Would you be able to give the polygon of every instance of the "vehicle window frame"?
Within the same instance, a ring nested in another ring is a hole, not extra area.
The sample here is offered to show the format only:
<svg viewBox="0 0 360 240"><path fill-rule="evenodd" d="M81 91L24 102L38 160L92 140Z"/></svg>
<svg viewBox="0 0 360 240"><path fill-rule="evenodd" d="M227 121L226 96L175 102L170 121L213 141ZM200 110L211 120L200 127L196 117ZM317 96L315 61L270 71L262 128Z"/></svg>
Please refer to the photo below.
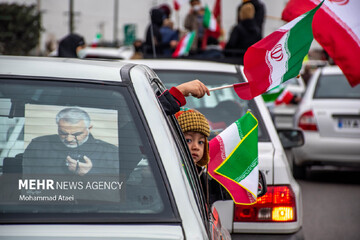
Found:
<svg viewBox="0 0 360 240"><path fill-rule="evenodd" d="M155 222L180 223L181 221L179 213L170 187L165 172L164 167L161 162L154 140L150 132L150 129L146 121L138 99L132 86L129 82L115 82L86 79L55 78L32 76L0 75L0 81L12 83L15 81L31 84L37 83L42 86L56 86L76 83L83 84L97 88L100 86L121 87L125 87L131 98L124 100L129 101L135 106L129 110L132 111L136 111L139 117L140 117L139 122L143 125L142 128L149 140L149 147L151 149L154 160L152 164L159 176L154 175L154 179L159 178L155 182L162 181L163 183L164 192L168 195L161 198L170 200L164 204L168 205L168 210L172 209L172 214L166 217L163 216L161 219L155 217L147 217L144 219L142 214L133 214L132 217L128 217L129 213L124 213L125 217L119 218L114 216L119 214L114 212L109 214L105 213L81 213L79 217L73 218L70 215L79 215L79 213L73 213L69 214L65 213L42 213L38 214L30 213L2 213L3 217L1 222L6 223L31 223L50 222L59 223L63 222L71 224L72 223L100 223L113 222L117 223L130 222L138 222L151 223ZM45 84L47 80L50 84ZM159 216L159 214L154 215Z"/></svg>

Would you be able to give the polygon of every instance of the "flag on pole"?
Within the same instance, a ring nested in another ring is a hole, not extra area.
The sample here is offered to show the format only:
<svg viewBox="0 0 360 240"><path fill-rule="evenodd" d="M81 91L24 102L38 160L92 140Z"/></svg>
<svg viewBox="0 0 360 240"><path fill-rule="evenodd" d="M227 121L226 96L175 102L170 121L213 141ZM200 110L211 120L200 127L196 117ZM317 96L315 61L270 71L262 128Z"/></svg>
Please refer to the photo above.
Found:
<svg viewBox="0 0 360 240"><path fill-rule="evenodd" d="M174 58L181 56L188 55L193 42L195 37L196 32L194 31L187 33L186 35L181 38L172 56Z"/></svg>
<svg viewBox="0 0 360 240"><path fill-rule="evenodd" d="M283 26L279 29L253 45L249 47L244 56L244 72L249 82L234 85L234 89L240 98L247 100L251 99L261 94L270 90L284 82L298 75L301 69L303 60L308 53L313 39L312 28L311 26L314 14L322 4L321 2L318 6Z"/></svg>
<svg viewBox="0 0 360 240"><path fill-rule="evenodd" d="M208 165L208 171L211 177L220 183L231 195L235 203L240 204L254 204L257 198L258 180L258 122L251 112L247 112L246 114L227 128L216 137L209 142L210 161Z"/></svg>
<svg viewBox="0 0 360 240"><path fill-rule="evenodd" d="M314 18L313 25L313 29L314 37L334 61L342 70L349 82L353 87L360 83L360 70L359 66L360 58L360 18L358 14L360 7L360 0L329 0L324 2L323 7L318 12ZM320 0L290 0L285 7L282 13L282 19L286 21L290 21L305 12L312 8L320 2Z"/></svg>
<svg viewBox="0 0 360 240"><path fill-rule="evenodd" d="M220 35L220 27L217 21L217 20L207 5L206 4L203 20L203 24L206 29L211 32L217 35L217 34Z"/></svg>

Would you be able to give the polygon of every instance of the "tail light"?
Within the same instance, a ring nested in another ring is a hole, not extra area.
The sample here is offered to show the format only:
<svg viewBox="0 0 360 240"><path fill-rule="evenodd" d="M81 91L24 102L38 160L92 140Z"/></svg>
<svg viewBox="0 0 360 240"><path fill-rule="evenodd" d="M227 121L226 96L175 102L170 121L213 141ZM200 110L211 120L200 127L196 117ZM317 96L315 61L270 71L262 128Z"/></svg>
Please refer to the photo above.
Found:
<svg viewBox="0 0 360 240"><path fill-rule="evenodd" d="M290 185L286 185L282 186L267 186L267 193L263 196L257 199L256 204L250 205L243 205L235 204L234 215L234 222L291 222L296 221L296 202L295 195Z"/></svg>
<svg viewBox="0 0 360 240"><path fill-rule="evenodd" d="M299 120L299 124L298 125L301 129L306 130L312 131L316 131L318 130L317 127L316 120L312 111L310 110L308 111L303 113L300 118Z"/></svg>

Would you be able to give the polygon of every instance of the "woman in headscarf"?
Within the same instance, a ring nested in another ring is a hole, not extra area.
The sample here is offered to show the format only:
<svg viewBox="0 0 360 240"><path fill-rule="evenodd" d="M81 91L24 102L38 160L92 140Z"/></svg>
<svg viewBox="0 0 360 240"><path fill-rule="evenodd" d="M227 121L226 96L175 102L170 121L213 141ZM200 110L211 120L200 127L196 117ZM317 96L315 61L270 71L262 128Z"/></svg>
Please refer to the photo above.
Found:
<svg viewBox="0 0 360 240"><path fill-rule="evenodd" d="M58 56L61 57L75 58L79 57L79 53L81 49L85 48L85 41L83 37L77 34L72 33L63 38L59 43L58 52Z"/></svg>

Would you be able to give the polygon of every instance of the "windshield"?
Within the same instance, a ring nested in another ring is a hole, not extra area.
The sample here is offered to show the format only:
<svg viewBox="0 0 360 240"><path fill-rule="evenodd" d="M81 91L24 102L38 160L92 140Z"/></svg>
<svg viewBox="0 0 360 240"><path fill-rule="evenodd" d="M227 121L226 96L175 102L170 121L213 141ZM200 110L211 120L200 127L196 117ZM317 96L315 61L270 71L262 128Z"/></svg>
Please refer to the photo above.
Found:
<svg viewBox="0 0 360 240"><path fill-rule="evenodd" d="M323 98L340 99L359 99L360 97L360 85L354 86L356 87L351 87L349 83L343 74L339 74L329 75L322 74L318 80L314 95L314 98L319 98L319 99Z"/></svg>
<svg viewBox="0 0 360 240"><path fill-rule="evenodd" d="M126 87L73 82L17 80L0 80L0 209L1 221L89 222L98 221L140 221L167 221L174 218L167 193L147 135L129 91Z"/></svg>
<svg viewBox="0 0 360 240"><path fill-rule="evenodd" d="M259 141L270 141L268 135L262 122L261 117L255 102L252 100L248 101L240 99L232 88L227 88L219 90L212 91L211 94L200 99L186 97L187 102L186 107L198 109L208 119L211 130L211 134L210 138L215 136L227 127L240 118L250 109L252 112L259 121L258 134L259 132ZM169 88L194 79L200 79L209 89L240 82L240 74L231 74L212 72L204 72L178 71L173 71L155 70L157 74L164 84Z"/></svg>

